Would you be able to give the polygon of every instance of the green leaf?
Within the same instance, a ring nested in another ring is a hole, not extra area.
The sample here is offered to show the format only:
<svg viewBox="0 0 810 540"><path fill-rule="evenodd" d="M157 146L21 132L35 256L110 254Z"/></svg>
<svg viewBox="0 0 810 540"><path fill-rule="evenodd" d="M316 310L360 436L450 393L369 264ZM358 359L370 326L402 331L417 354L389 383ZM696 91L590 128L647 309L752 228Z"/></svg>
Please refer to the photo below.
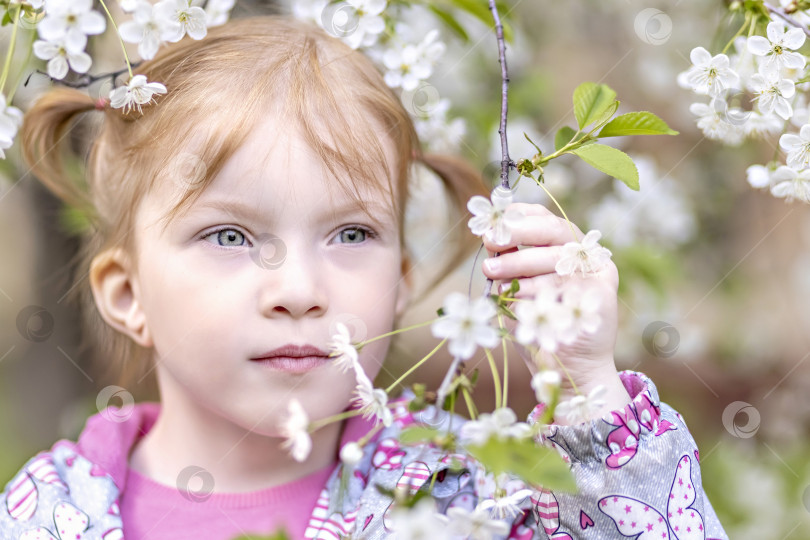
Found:
<svg viewBox="0 0 810 540"><path fill-rule="evenodd" d="M491 437L484 445L468 446L468 451L490 471L496 475L505 472L515 474L525 482L533 486L541 486L547 489L563 491L572 493L576 491L576 484L569 467L555 451L535 443L531 438L521 439L508 438L502 439Z"/></svg>
<svg viewBox="0 0 810 540"><path fill-rule="evenodd" d="M555 147L555 150L559 150L572 140L576 133L576 131L568 126L563 126L565 127L560 128L555 135L554 143Z"/></svg>
<svg viewBox="0 0 810 540"><path fill-rule="evenodd" d="M529 143L537 150L538 154L542 155L542 151L531 139L525 132L523 132L524 136Z"/></svg>
<svg viewBox="0 0 810 540"><path fill-rule="evenodd" d="M633 161L628 155L621 151L612 147L595 143L590 143L570 151L578 156L591 166L625 183L632 189L638 191L639 187L638 171Z"/></svg>
<svg viewBox="0 0 810 540"><path fill-rule="evenodd" d="M434 428L422 426L418 426L414 427L411 427L404 430L400 433L399 440L405 444L412 444L422 442L432 441L440 432Z"/></svg>
<svg viewBox="0 0 810 540"><path fill-rule="evenodd" d="M616 94L611 88L606 85L587 82L578 86L575 90L573 96L574 112L580 129L581 129L597 120L612 104L615 100Z"/></svg>
<svg viewBox="0 0 810 540"><path fill-rule="evenodd" d="M677 131L671 129L663 120L653 113L644 111L623 114L615 118L605 125L598 135L600 137L622 136L629 135L678 135Z"/></svg>
<svg viewBox="0 0 810 540"><path fill-rule="evenodd" d="M490 10L488 0L450 0L450 3L472 15L489 27L494 27L494 20ZM507 15L509 12L509 7L497 1L496 6L502 23L505 41L512 43L514 38L512 29L506 20Z"/></svg>
<svg viewBox="0 0 810 540"><path fill-rule="evenodd" d="M619 100L615 100L600 116L596 121L592 130L593 131L600 128L606 124L616 112L620 104Z"/></svg>
<svg viewBox="0 0 810 540"><path fill-rule="evenodd" d="M469 37L466 31L451 13L442 8L428 2L427 7L436 14L439 18L441 20L462 39L464 43L469 42Z"/></svg>

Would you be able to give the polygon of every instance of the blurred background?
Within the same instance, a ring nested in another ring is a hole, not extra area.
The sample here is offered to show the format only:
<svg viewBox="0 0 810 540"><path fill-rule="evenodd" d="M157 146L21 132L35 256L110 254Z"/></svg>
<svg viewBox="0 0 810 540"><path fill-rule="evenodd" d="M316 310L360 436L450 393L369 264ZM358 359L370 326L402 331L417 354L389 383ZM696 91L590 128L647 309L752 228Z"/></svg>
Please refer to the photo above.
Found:
<svg viewBox="0 0 810 540"><path fill-rule="evenodd" d="M564 3L526 0L505 3L516 40L506 48L510 81L508 133L511 158L531 157L535 151L522 135L525 131L544 151L552 150L555 130L574 123L571 93L584 80L609 84L622 102L619 111L652 110L681 135L616 139L611 142L636 159L642 188L636 193L570 157L554 161L546 170L546 185L582 230L599 227L620 271L620 328L616 354L618 368L644 371L657 385L660 397L683 415L700 449L704 488L731 538L797 539L810 537L810 360L810 207L800 202L788 203L752 189L745 180L747 166L766 162L774 153L776 140L729 148L704 138L688 109L697 96L677 86L676 75L690 66L689 51L699 45L717 54L738 26L730 24L722 1L659 2L575 0ZM98 403L101 389L116 382L93 367L109 361L82 344L75 308L64 300L72 281L69 264L79 244L66 230L58 203L24 169L15 145L0 164L0 435L0 484L5 484L30 457L62 438L75 439L87 418L109 403ZM464 120L454 126L443 150L463 155L493 186L499 172L500 146L497 130L500 108L500 70L493 31L471 17L458 15L471 38L465 43L430 16L414 16L410 23L418 35L439 27L448 49L430 81L438 95L451 101L450 117ZM444 261L441 239L450 227L466 227L466 223L449 222L437 179L420 173L409 213L409 244L416 257L417 283L425 284ZM482 292L486 281L472 256L406 315L403 326L433 318L445 295L454 290ZM395 377L437 344L426 327L397 337L382 378ZM510 350L510 405L524 418L534 401L527 368ZM123 66L108 35L90 39L95 72L113 71ZM450 359L444 351L413 376L436 387ZM467 364L483 368L475 396L481 410L492 406L492 392L483 355ZM232 16L289 10L289 6L239 0ZM24 110L48 80L35 74L26 88L19 88L14 104ZM519 200L549 204L542 191L524 178L518 186ZM156 399L147 380L125 388L137 399ZM0 52L5 57L11 28L0 28Z"/></svg>

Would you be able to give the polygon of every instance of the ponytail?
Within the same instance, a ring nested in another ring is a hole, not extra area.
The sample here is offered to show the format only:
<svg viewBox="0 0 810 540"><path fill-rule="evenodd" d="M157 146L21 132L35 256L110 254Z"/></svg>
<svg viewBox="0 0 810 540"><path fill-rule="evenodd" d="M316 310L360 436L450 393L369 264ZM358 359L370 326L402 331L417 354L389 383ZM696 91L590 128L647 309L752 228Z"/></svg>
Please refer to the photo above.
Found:
<svg viewBox="0 0 810 540"><path fill-rule="evenodd" d="M492 190L486 184L481 173L460 157L444 154L418 154L417 162L423 164L440 178L451 203L451 223L458 223L451 230L451 240L455 248L450 254L448 259L429 283L426 289L420 292L411 302L416 304L441 284L445 277L452 272L476 250L481 247L481 239L470 232L466 224L469 217L467 203L472 196L479 195L489 199Z"/></svg>
<svg viewBox="0 0 810 540"><path fill-rule="evenodd" d="M93 207L83 181L79 179L73 179L67 176L63 153L63 140L68 137L79 114L96 109L97 102L87 94L71 88L57 87L43 94L26 114L20 131L22 156L32 172L52 193L66 204L89 216L93 213Z"/></svg>

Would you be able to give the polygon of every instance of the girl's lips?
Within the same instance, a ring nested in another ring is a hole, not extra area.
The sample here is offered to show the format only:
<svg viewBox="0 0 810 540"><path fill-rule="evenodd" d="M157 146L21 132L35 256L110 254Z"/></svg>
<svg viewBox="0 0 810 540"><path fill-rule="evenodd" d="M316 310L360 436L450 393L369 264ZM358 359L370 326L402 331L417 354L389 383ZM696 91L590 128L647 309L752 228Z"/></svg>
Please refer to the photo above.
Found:
<svg viewBox="0 0 810 540"><path fill-rule="evenodd" d="M264 358L252 359L253 362L258 363L268 368L278 371L301 374L310 371L327 363L331 360L326 356L308 356L300 357L276 356L271 358Z"/></svg>

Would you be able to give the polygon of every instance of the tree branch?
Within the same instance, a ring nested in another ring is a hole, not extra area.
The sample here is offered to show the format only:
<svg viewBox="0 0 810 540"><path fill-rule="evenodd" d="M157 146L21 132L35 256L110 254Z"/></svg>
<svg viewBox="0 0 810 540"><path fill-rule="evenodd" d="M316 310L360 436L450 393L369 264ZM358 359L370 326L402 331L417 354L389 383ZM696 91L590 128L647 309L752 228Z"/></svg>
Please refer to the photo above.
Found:
<svg viewBox="0 0 810 540"><path fill-rule="evenodd" d="M508 178L509 168L515 166L509 156L506 130L508 103L508 84L509 80L505 52L505 41L502 23L494 0L489 0L489 7L492 13L495 24L501 70L502 86L502 92L500 122L499 132L500 136L502 157L501 164L501 186L510 189ZM461 357L455 356L437 392L437 407L442 407L448 390L461 363ZM489 297L494 280L488 278L485 286L484 297ZM499 256L501 252L496 252L495 257Z"/></svg>
<svg viewBox="0 0 810 540"><path fill-rule="evenodd" d="M777 7L771 5L766 2L763 2L764 7L771 13L777 16L782 19L789 24L795 27L802 29L805 34L810 38L810 29L805 25L801 23L786 13L784 9Z"/></svg>

